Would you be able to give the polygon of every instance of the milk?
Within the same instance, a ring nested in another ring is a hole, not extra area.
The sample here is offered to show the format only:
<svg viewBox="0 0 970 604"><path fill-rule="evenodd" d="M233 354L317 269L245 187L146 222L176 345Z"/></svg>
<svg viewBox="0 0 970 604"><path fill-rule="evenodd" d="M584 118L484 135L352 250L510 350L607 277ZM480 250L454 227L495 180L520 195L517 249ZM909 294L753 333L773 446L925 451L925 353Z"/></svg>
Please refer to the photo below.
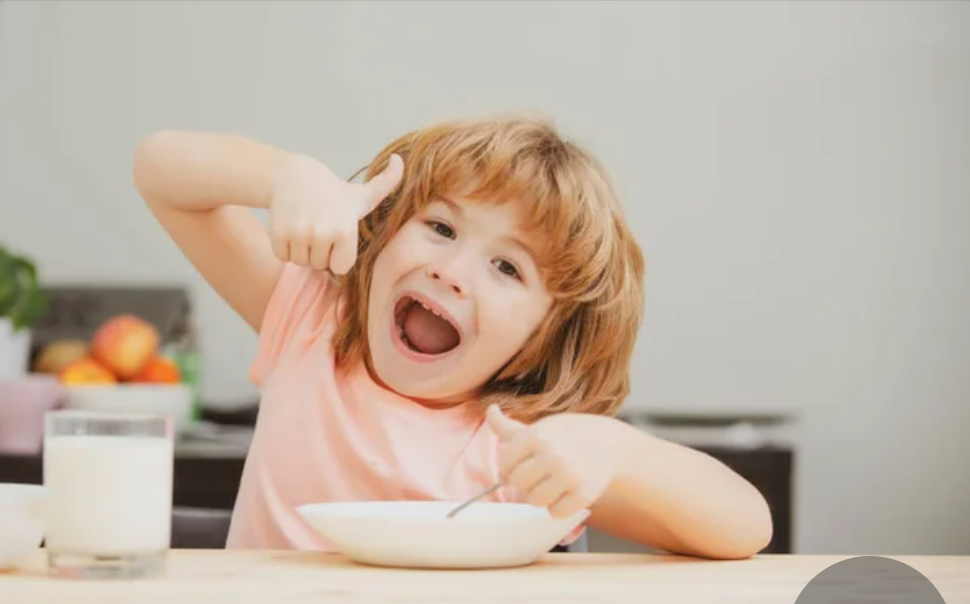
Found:
<svg viewBox="0 0 970 604"><path fill-rule="evenodd" d="M46 546L51 552L100 556L120 556L156 553L168 549L170 541L173 476L173 445L171 439L145 436L55 435L46 437L44 453L44 481L47 488L48 524Z"/></svg>

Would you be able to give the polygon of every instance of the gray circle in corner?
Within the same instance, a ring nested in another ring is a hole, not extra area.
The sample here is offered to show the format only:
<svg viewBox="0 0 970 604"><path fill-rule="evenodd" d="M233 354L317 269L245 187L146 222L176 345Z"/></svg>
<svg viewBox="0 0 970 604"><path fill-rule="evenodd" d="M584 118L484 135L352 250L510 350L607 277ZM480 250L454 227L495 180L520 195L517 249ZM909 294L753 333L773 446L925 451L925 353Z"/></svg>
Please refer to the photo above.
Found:
<svg viewBox="0 0 970 604"><path fill-rule="evenodd" d="M909 565L893 559L879 556L860 556L838 562L822 571L806 585L796 600L796 604L837 604L841 603L878 604L945 604L944 600L930 580Z"/></svg>

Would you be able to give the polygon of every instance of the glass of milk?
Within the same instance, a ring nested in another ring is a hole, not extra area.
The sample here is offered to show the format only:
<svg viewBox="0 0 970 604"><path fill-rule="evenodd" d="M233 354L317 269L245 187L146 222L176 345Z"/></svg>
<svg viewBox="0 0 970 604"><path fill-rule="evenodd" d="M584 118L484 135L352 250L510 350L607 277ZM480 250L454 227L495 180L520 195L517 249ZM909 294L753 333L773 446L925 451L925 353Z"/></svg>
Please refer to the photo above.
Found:
<svg viewBox="0 0 970 604"><path fill-rule="evenodd" d="M58 410L46 414L43 461L45 486L47 490L48 524L45 541L50 571L56 575L79 578L98 578L146 577L161 574L170 543L174 453L171 421L168 417L123 413L103 413L73 410Z"/></svg>

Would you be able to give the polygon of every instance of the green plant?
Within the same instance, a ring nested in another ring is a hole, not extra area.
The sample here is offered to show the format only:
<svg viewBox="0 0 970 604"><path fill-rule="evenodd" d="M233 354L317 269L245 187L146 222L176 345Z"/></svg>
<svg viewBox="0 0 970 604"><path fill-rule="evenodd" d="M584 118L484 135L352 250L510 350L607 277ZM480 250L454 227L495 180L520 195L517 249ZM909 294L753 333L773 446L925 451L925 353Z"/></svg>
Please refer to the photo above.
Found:
<svg viewBox="0 0 970 604"><path fill-rule="evenodd" d="M0 318L8 318L15 332L30 327L47 309L48 297L38 281L36 266L28 257L11 252L0 245Z"/></svg>

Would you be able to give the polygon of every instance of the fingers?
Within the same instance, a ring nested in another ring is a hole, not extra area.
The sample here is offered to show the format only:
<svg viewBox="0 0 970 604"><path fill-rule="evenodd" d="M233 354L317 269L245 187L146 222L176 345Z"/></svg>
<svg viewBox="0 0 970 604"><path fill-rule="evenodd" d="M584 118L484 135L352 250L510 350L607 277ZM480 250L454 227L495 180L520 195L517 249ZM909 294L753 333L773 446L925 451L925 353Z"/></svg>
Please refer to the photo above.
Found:
<svg viewBox="0 0 970 604"><path fill-rule="evenodd" d="M565 465L561 460L546 452L540 451L527 457L512 467L506 474L505 483L516 488L527 502L536 506L552 508L555 504L564 509L572 509L576 505L583 507L585 500L581 493L579 480Z"/></svg>
<svg viewBox="0 0 970 604"><path fill-rule="evenodd" d="M274 235L271 238L272 249L275 256L282 262L290 262L290 257L289 244L285 237L281 237Z"/></svg>
<svg viewBox="0 0 970 604"><path fill-rule="evenodd" d="M305 228L274 226L271 231L271 238L274 255L283 262L290 262L302 266L309 266L314 252L315 241Z"/></svg>
<svg viewBox="0 0 970 604"><path fill-rule="evenodd" d="M337 275L343 275L350 271L356 260L358 248L358 238L356 226L345 233L341 234L336 240L333 246L330 254L329 265L331 271Z"/></svg>
<svg viewBox="0 0 970 604"><path fill-rule="evenodd" d="M515 487L519 491L526 502L539 507L547 507L552 515L559 517L571 514L586 507L587 500L583 495L581 487L582 482L564 458L542 439L537 431L503 414L497 406L491 406L487 414L487 421L500 440L498 455L499 474L504 484Z"/></svg>
<svg viewBox="0 0 970 604"><path fill-rule="evenodd" d="M503 477L507 479L517 468L521 464L537 452L539 446L539 442L527 433L523 433L523 436L512 442L502 445L499 451L498 458L499 467Z"/></svg>
<svg viewBox="0 0 970 604"><path fill-rule="evenodd" d="M506 416L497 405L492 405L487 412L487 419L489 426L501 441L498 457L499 470L504 480L508 480L516 469L538 451L540 443L535 433L531 431L523 424Z"/></svg>
<svg viewBox="0 0 970 604"><path fill-rule="evenodd" d="M339 275L348 273L356 262L358 242L358 209L363 202L365 216L397 187L403 175L403 159L397 155L392 155L383 171L363 185L342 183L334 184L332 177L321 179L315 164L313 173L294 172L276 194L270 208L272 249L275 256L281 261L322 270L328 269Z"/></svg>
<svg viewBox="0 0 970 604"><path fill-rule="evenodd" d="M512 470L505 476L505 482L513 485L525 492L529 492L538 486L542 482L551 476L551 469L547 459L541 455L531 455L516 464L512 466Z"/></svg>
<svg viewBox="0 0 970 604"><path fill-rule="evenodd" d="M330 266L332 254L332 247L330 243L326 238L318 237L311 248L309 258L309 265L316 270L325 270Z"/></svg>
<svg viewBox="0 0 970 604"><path fill-rule="evenodd" d="M517 434L524 431L526 427L524 424L506 416L498 405L492 405L488 408L486 417L490 427L502 441L509 441Z"/></svg>
<svg viewBox="0 0 970 604"><path fill-rule="evenodd" d="M565 478L561 476L550 476L528 491L527 500L533 505L541 507L547 507L564 497L569 493L569 486Z"/></svg>
<svg viewBox="0 0 970 604"><path fill-rule="evenodd" d="M344 232L337 233L324 229L318 229L311 234L308 227L297 227L273 233L272 242L274 254L282 261L321 270L329 269L336 274L346 274L354 265L357 257L358 237L356 223Z"/></svg>
<svg viewBox="0 0 970 604"><path fill-rule="evenodd" d="M309 265L310 251L310 247L305 243L294 241L290 241L288 245L290 261L297 265L304 266Z"/></svg>
<svg viewBox="0 0 970 604"><path fill-rule="evenodd" d="M548 506L549 514L555 518L561 518L569 516L588 507L590 502L577 491L570 491Z"/></svg>
<svg viewBox="0 0 970 604"><path fill-rule="evenodd" d="M393 192L400 182L403 175L404 161L398 154L393 154L389 159L388 164L383 171L367 182L363 185L365 193L365 215L370 213L382 201Z"/></svg>

